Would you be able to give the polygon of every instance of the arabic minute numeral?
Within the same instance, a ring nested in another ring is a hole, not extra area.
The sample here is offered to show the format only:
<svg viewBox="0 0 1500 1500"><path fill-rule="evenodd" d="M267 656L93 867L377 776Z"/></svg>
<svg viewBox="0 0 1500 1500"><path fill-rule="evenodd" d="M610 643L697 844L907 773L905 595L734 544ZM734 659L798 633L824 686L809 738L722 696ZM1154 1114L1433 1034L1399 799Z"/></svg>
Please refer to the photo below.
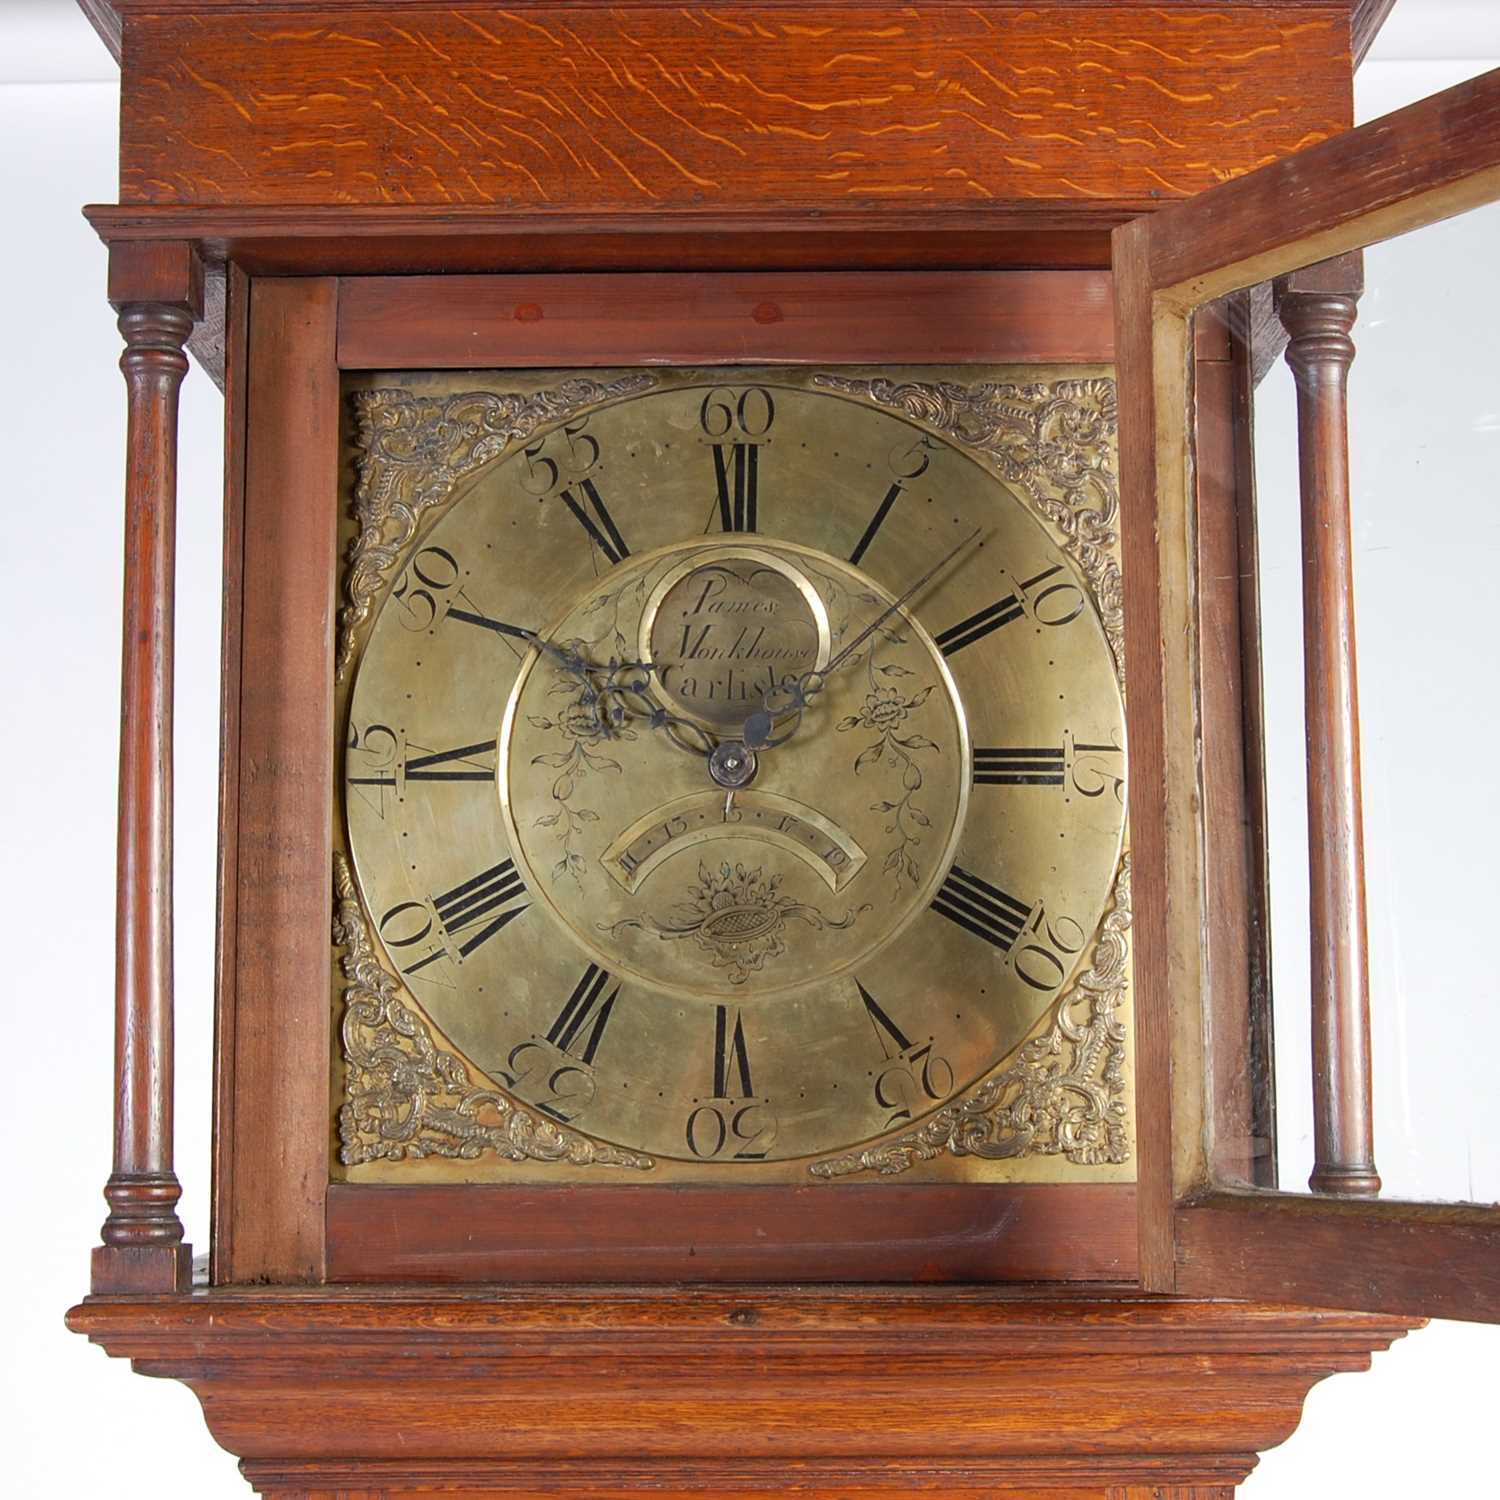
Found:
<svg viewBox="0 0 1500 1500"><path fill-rule="evenodd" d="M564 1124L573 1121L593 1102L598 1089L593 1065L621 987L608 972L591 963L587 966L544 1038L534 1037L513 1047L507 1058L506 1068L496 1076L512 1091L536 1078L531 1097L538 1108Z"/></svg>
<svg viewBox="0 0 1500 1500"><path fill-rule="evenodd" d="M1031 988L1049 994L1061 986L1076 957L1083 949L1087 936L1079 923L1066 915L1050 916L1039 906L1035 914L1027 924L1019 944L1010 955L1011 967L1018 977Z"/></svg>
<svg viewBox="0 0 1500 1500"><path fill-rule="evenodd" d="M461 591L462 571L453 553L444 548L429 546L419 550L393 586L392 597L400 609L397 617L404 628L416 632L428 630L448 611L453 597Z"/></svg>
<svg viewBox="0 0 1500 1500"><path fill-rule="evenodd" d="M403 750L402 737L390 726L373 722L363 726L351 721L347 745L346 784L361 801L383 820L387 812L386 797L398 795L398 769Z"/></svg>

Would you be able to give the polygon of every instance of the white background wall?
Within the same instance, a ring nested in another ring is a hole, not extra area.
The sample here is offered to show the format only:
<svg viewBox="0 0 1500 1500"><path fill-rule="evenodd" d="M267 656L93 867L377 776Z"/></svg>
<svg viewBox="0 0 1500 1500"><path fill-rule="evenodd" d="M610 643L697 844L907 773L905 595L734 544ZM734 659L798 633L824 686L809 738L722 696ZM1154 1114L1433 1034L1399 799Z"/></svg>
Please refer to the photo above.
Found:
<svg viewBox="0 0 1500 1500"><path fill-rule="evenodd" d="M0 1284L12 1292L0 1349L0 1493L34 1500L110 1494L118 1500L229 1499L247 1494L231 1460L211 1443L192 1395L177 1383L144 1381L63 1330L61 1314L87 1287L87 1254L105 1210L99 1194L110 1161L111 977L123 422L118 340L103 296L105 257L77 207L114 198L117 98L112 64L68 0L0 0L0 195L12 219L0 242L0 284L9 289L7 356L0 368L0 425L9 490L0 542L0 675L7 732L0 739L0 912L5 913L5 1016L11 1063L0 1112L21 1192L0 1239ZM187 1189L181 1210L193 1243L206 1247L219 588L220 398L198 371L184 389L178 580L178 1171ZM1440 1324L1401 1343L1367 1375L1337 1377L1314 1390L1302 1429L1245 1486L1246 1500L1313 1500L1336 1494L1492 1493L1492 1370L1500 1355L1500 1331ZM1386 40L1361 77L1361 115L1374 115L1500 61L1500 22L1493 0L1400 0ZM1469 704L1467 725L1478 741L1500 742L1493 694Z"/></svg>

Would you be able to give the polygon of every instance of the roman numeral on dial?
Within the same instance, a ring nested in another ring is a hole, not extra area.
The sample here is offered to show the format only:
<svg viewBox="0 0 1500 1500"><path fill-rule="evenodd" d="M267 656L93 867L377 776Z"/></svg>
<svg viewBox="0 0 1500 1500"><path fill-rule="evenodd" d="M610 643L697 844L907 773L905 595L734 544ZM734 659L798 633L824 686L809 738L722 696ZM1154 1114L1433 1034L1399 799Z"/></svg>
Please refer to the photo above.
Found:
<svg viewBox="0 0 1500 1500"><path fill-rule="evenodd" d="M1063 786L1065 779L1065 748L1019 748L975 747L974 752L974 785L1049 786Z"/></svg>
<svg viewBox="0 0 1500 1500"><path fill-rule="evenodd" d="M970 872L956 865L949 872L932 903L932 910L987 942L1007 955L1023 930L1033 907Z"/></svg>
<svg viewBox="0 0 1500 1500"><path fill-rule="evenodd" d="M497 741L490 740L443 751L433 751L417 756L411 756L411 749L425 750L426 747L409 745L405 765L405 778L408 783L420 781L435 782L494 782L496 775L495 767L480 765L476 758L496 751Z"/></svg>
<svg viewBox="0 0 1500 1500"><path fill-rule="evenodd" d="M1087 743L1076 740L1071 733L1065 733L1060 747L975 747L974 752L973 779L975 786L1021 786L1068 787L1070 793L1092 800L1111 792L1123 804L1123 748L1115 743Z"/></svg>
<svg viewBox="0 0 1500 1500"><path fill-rule="evenodd" d="M872 543L895 503L904 491L904 483L899 479L892 483L876 510L849 558L851 564L858 565Z"/></svg>
<svg viewBox="0 0 1500 1500"><path fill-rule="evenodd" d="M712 444L720 525L723 532L755 532L758 527L758 498L759 446L754 443Z"/></svg>
<svg viewBox="0 0 1500 1500"><path fill-rule="evenodd" d="M1060 581L1047 583L1063 572L1061 565L1055 565L1019 583L1012 592L934 637L935 642L945 657L949 657L1023 615L1029 615L1037 625L1056 628L1067 624L1084 612L1085 599L1081 589L1065 577Z"/></svg>
<svg viewBox="0 0 1500 1500"><path fill-rule="evenodd" d="M562 489L558 494L594 543L612 564L617 564L630 555L630 551L591 478L584 478L576 484Z"/></svg>
<svg viewBox="0 0 1500 1500"><path fill-rule="evenodd" d="M515 904L526 892L526 887L512 860L507 859L433 899L433 907L444 930L455 943L460 957L467 957L527 909L528 903Z"/></svg>
<svg viewBox="0 0 1500 1500"><path fill-rule="evenodd" d="M716 484L717 518L722 532L755 532L758 528L759 445L768 441L777 408L769 389L758 387L739 389L720 387L707 391L700 406L699 422L703 437L712 448ZM705 530L712 530L712 517Z"/></svg>
<svg viewBox="0 0 1500 1500"><path fill-rule="evenodd" d="M714 1084L713 1097L719 1099L739 1098L750 1099L755 1097L748 1055L740 1012L735 1010L731 1026L728 1007L719 1004L716 1008L713 1080ZM738 1084L738 1088L731 1088L730 1084Z"/></svg>
<svg viewBox="0 0 1500 1500"><path fill-rule="evenodd" d="M526 886L509 858L427 902L408 900L393 905L379 920L379 933L403 975L451 988L454 981L443 960L462 961L526 910Z"/></svg>
<svg viewBox="0 0 1500 1500"><path fill-rule="evenodd" d="M719 1004L715 1016L713 1078L713 1094L709 1099L696 1101L685 1121L685 1143L693 1156L700 1159L766 1160L777 1134L777 1115L766 1099L756 1099L741 1013Z"/></svg>
<svg viewBox="0 0 1500 1500"><path fill-rule="evenodd" d="M1025 605L1016 593L1011 593L935 636L934 641L946 659L1003 626L1025 615Z"/></svg>
<svg viewBox="0 0 1500 1500"><path fill-rule="evenodd" d="M890 454L889 465L894 478L850 556L850 563L858 565L873 542L896 502L905 491L905 485L928 473L937 446L931 438L922 437L904 448L899 448Z"/></svg>
<svg viewBox="0 0 1500 1500"><path fill-rule="evenodd" d="M592 963L584 971L567 1002L546 1034L547 1040L560 1050L574 1056L585 1065L592 1066L620 990L618 982L610 989L612 975ZM581 1041L581 1050L575 1051L575 1044Z"/></svg>
<svg viewBox="0 0 1500 1500"><path fill-rule="evenodd" d="M887 1060L905 1053L911 1048L912 1043L883 1009L860 981L856 980L856 986L874 1030Z"/></svg>

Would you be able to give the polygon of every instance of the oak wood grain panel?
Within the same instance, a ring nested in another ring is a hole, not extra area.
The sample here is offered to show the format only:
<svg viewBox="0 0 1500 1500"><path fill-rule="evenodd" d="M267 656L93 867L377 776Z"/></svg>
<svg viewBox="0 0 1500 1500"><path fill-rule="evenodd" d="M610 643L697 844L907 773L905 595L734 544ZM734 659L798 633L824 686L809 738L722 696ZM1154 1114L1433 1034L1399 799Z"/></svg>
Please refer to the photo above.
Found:
<svg viewBox="0 0 1500 1500"><path fill-rule="evenodd" d="M1225 1486L1201 1484L1181 1486L1137 1485L1120 1487L1110 1491L1106 1500L1232 1500L1234 1486Z"/></svg>
<svg viewBox="0 0 1500 1500"><path fill-rule="evenodd" d="M227 304L227 268L222 260L204 266L204 312L187 344L188 352L223 394L226 386Z"/></svg>
<svg viewBox="0 0 1500 1500"><path fill-rule="evenodd" d="M329 279L257 280L251 288L246 456L239 722L236 900L238 933L232 1009L233 1135L228 1150L228 1245L217 1270L230 1282L318 1280L323 1266L323 1204L328 1171L328 975L331 920L332 666L337 493L338 379L334 356L337 283Z"/></svg>
<svg viewBox="0 0 1500 1500"><path fill-rule="evenodd" d="M235 1088L235 1008L238 968L238 866L241 664L243 603L244 522L250 280L238 267L229 266L226 279L225 450L222 588L223 596L220 690L220 762L215 971L214 1109L210 1253L210 1281L224 1281L224 1271L233 1261L232 1189Z"/></svg>
<svg viewBox="0 0 1500 1500"><path fill-rule="evenodd" d="M726 1189L611 1187L385 1186L334 1184L328 1188L328 1276L335 1281L527 1282L921 1281L1134 1281L1136 1259L1135 1190L1130 1185L920 1186L880 1185Z"/></svg>
<svg viewBox="0 0 1500 1500"><path fill-rule="evenodd" d="M609 366L648 363L816 363L1109 362L1113 356L1113 300L1106 272L1014 272L1010 273L786 274L352 278L340 288L338 358L343 369Z"/></svg>
<svg viewBox="0 0 1500 1500"><path fill-rule="evenodd" d="M1209 1287L1255 1297L1275 1289L1276 1297L1330 1307L1351 1306L1408 1315L1500 1322L1500 1216L1490 1207L1335 1199L1279 1194L1225 1193L1179 1208L1176 1224L1179 1289L1200 1296Z"/></svg>
<svg viewBox="0 0 1500 1500"><path fill-rule="evenodd" d="M1346 129L1351 119L1348 6L1273 8L1246 4L1169 9L1101 6L816 5L785 7L552 6L520 10L477 4L458 9L235 10L221 17L132 11L127 21L121 129L121 197L129 202L486 204L541 213L862 204L982 205L997 200L1150 204L1187 195Z"/></svg>

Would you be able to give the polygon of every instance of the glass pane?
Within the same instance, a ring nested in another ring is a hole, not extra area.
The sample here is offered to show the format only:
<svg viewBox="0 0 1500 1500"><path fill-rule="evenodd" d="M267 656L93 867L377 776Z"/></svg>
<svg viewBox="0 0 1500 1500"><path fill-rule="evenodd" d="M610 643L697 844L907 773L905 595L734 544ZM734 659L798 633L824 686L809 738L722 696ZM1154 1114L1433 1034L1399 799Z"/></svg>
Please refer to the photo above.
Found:
<svg viewBox="0 0 1500 1500"><path fill-rule="evenodd" d="M1500 907L1500 808L1496 792L1500 738L1495 606L1500 559L1500 303L1477 271L1500 260L1500 205L1370 248L1349 381L1354 580L1363 763L1376 1159L1386 1197L1490 1202L1500 1198L1500 1130L1493 1125L1492 1018L1500 1001L1500 976L1490 957L1486 928ZM1263 663L1278 1168L1283 1190L1304 1191L1313 1162L1306 789L1302 637L1302 546L1294 380L1279 358L1256 390L1253 430Z"/></svg>

